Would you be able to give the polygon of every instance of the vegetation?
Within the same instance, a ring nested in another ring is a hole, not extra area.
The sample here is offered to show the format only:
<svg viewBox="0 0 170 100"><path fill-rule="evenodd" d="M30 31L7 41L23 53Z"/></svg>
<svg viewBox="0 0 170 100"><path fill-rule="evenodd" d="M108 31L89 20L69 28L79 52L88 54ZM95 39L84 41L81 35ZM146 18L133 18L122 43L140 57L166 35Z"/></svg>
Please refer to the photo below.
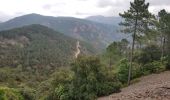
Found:
<svg viewBox="0 0 170 100"><path fill-rule="evenodd" d="M54 92L47 99L54 100L57 98L61 100L93 100L97 98L99 96L107 95L111 93L119 91L120 87L120 84L117 79L116 76L105 67L101 64L99 59L95 57L79 57L72 65L71 72L65 71L67 70L62 70L62 72L59 72L60 77L58 77L53 80Z"/></svg>
<svg viewBox="0 0 170 100"><path fill-rule="evenodd" d="M131 2L130 5L130 9L126 12L123 13L125 14L120 14L121 17L125 19L124 22L120 23L120 25L122 25L126 27L123 31L124 32L129 33L133 33L132 38L133 36L132 47L130 61L129 71L128 78L128 84L130 84L131 75L132 65L133 60L134 50L136 39L137 38L142 36L140 35L144 33L148 30L148 26L149 20L151 17L151 15L148 10L149 4L150 3L146 3L145 5L145 0L134 0L134 2Z"/></svg>
<svg viewBox="0 0 170 100"><path fill-rule="evenodd" d="M161 10L157 15L153 15L148 11L149 3L145 3L145 0L134 0L131 4L130 10L119 15L125 19L121 24L123 27L123 32L132 34L132 41L125 38L120 41L115 41L110 44L103 53L96 56L86 56L95 52L91 45L81 41L80 42L81 55L76 59L73 57L76 50L76 44L77 40L66 36L41 25L32 25L10 30L0 32L0 100L94 100L98 97L108 95L112 93L119 92L121 87L127 86L131 79L132 80L142 76L154 73L158 73L170 69L170 14L165 10ZM88 35L86 38L90 38ZM132 45L132 49L128 49L131 47Z"/></svg>
<svg viewBox="0 0 170 100"><path fill-rule="evenodd" d="M5 87L1 87L0 90L0 100L24 100L24 99L20 93L18 93L20 92L14 89L12 89Z"/></svg>
<svg viewBox="0 0 170 100"><path fill-rule="evenodd" d="M27 25L37 24L44 25L56 31L58 31L66 35L67 36L69 36L91 44L93 47L97 48L95 52L98 52L103 50L108 44L114 40L118 40L118 38L122 37L122 34L115 36L117 30L117 26L112 25L108 25L100 23L90 21L82 19L75 18L69 17L59 17L45 16L37 14L29 14L27 15L21 16L10 20L1 24L0 26L0 30L4 30L21 27Z"/></svg>
<svg viewBox="0 0 170 100"><path fill-rule="evenodd" d="M50 75L53 73L61 67L65 67L65 68L70 65L74 58L74 54L76 50L76 44L77 40L74 39L66 36L58 32L52 30L44 26L40 25L29 25L31 26L26 26L24 27L0 32L0 64L0 84L3 86L15 88L24 96L25 96L30 100L32 100L29 98L35 98L36 95L41 95L45 92L48 92L46 91L41 91L46 85L44 86L43 82L47 80L48 82L49 77L54 77ZM81 54L90 54L93 52L93 48L88 44L80 41L81 48ZM45 87L48 88L50 87ZM34 92L36 91L37 93Z"/></svg>

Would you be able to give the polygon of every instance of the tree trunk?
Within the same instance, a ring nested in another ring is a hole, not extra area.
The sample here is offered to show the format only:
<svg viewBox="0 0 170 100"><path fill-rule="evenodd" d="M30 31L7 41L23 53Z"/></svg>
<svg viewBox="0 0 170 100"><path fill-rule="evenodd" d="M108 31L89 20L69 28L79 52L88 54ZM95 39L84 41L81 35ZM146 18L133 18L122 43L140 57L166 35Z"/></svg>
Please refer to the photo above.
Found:
<svg viewBox="0 0 170 100"><path fill-rule="evenodd" d="M136 37L137 23L137 18L136 16L135 23L135 27L133 35L132 47L131 52L130 59L130 63L128 77L128 85L130 85L131 78L132 70L132 65L133 59L134 49ZM137 15L138 17L138 14Z"/></svg>
<svg viewBox="0 0 170 100"><path fill-rule="evenodd" d="M165 42L165 38L166 37L162 36L162 47L161 54L161 58L165 57L164 56L164 48Z"/></svg>

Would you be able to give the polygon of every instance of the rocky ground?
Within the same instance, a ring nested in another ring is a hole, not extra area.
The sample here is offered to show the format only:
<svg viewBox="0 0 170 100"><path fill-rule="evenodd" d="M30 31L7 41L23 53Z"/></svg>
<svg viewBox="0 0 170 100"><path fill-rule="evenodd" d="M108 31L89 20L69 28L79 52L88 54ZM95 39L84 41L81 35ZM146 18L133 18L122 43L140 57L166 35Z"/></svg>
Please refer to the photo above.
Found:
<svg viewBox="0 0 170 100"><path fill-rule="evenodd" d="M99 98L98 100L170 100L170 71L168 71L158 74L154 74L146 76L143 77L139 79L139 82L133 84L128 87L122 89L120 93L116 93L109 96Z"/></svg>

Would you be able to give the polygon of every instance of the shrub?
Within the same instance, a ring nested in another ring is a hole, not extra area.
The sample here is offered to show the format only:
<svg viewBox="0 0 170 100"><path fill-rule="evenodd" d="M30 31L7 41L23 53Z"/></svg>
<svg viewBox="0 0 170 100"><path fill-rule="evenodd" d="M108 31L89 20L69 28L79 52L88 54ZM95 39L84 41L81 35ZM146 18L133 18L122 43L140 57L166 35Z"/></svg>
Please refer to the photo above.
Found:
<svg viewBox="0 0 170 100"><path fill-rule="evenodd" d="M143 66L143 73L145 74L156 73L164 71L166 69L165 64L160 61L153 61L153 62L146 64Z"/></svg>
<svg viewBox="0 0 170 100"><path fill-rule="evenodd" d="M24 100L23 96L22 96L18 90L12 88L4 87L0 87L0 100Z"/></svg>
<svg viewBox="0 0 170 100"><path fill-rule="evenodd" d="M92 100L96 99L97 96L107 95L111 93L119 91L120 87L119 83L113 77L112 79L108 77L109 75L108 70L103 66L98 58L94 57L80 57L74 64L73 62L72 69L73 73L74 71L73 88L73 92L72 96L74 96L73 98L77 100Z"/></svg>
<svg viewBox="0 0 170 100"><path fill-rule="evenodd" d="M129 70L128 72L129 66L129 64L127 59L122 59L120 62L119 66L118 77L119 81L123 83L126 83L128 80L128 74Z"/></svg>
<svg viewBox="0 0 170 100"><path fill-rule="evenodd" d="M72 64L72 68L70 72L68 69L67 71L63 71L57 72L57 76L53 81L53 87L54 89L52 93L48 96L47 100L94 100L99 96L107 95L111 93L119 91L120 87L120 83L117 80L115 76L112 77L111 73L108 72L111 70L109 70L101 64L99 59L95 57L80 57Z"/></svg>
<svg viewBox="0 0 170 100"><path fill-rule="evenodd" d="M127 83L128 79L129 67L130 65L127 59L122 59L120 62L119 66L117 67L119 67L118 74L118 78L120 82L124 84ZM142 72L141 68L137 63L133 63L131 73L132 73L131 78L132 79L137 78L141 76L142 76Z"/></svg>
<svg viewBox="0 0 170 100"><path fill-rule="evenodd" d="M54 88L51 93L47 98L47 100L57 100L55 99L60 100L69 100L69 90L70 88L73 75L73 73L68 69L60 69L55 73L54 74L53 78L54 76L54 78L52 82L52 86L54 86L51 88Z"/></svg>
<svg viewBox="0 0 170 100"><path fill-rule="evenodd" d="M138 63L143 65L154 61L159 61L161 58L161 50L155 45L150 45L146 47L141 50L140 52L136 53L134 57L134 61L138 62Z"/></svg>
<svg viewBox="0 0 170 100"><path fill-rule="evenodd" d="M170 54L169 52L168 60L166 61L168 61L166 65L166 69L170 70Z"/></svg>
<svg viewBox="0 0 170 100"><path fill-rule="evenodd" d="M25 88L27 87L23 88L20 88L18 89L21 95L23 96L24 100L35 100L35 90L33 90L29 88Z"/></svg>

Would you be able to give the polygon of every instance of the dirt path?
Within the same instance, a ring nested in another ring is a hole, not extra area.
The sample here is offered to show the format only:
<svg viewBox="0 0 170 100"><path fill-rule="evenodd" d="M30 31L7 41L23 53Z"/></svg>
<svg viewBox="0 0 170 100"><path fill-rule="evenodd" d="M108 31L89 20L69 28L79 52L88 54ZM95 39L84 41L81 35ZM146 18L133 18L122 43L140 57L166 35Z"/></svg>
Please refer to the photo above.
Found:
<svg viewBox="0 0 170 100"><path fill-rule="evenodd" d="M78 40L76 46L75 58L77 58L80 53L80 44Z"/></svg>
<svg viewBox="0 0 170 100"><path fill-rule="evenodd" d="M105 97L102 97L97 100L170 100L170 71L168 71L158 74L154 74L147 76L145 76L139 79L141 81L139 82L134 84L128 87L121 89L123 90L119 93L113 94L109 96Z"/></svg>

